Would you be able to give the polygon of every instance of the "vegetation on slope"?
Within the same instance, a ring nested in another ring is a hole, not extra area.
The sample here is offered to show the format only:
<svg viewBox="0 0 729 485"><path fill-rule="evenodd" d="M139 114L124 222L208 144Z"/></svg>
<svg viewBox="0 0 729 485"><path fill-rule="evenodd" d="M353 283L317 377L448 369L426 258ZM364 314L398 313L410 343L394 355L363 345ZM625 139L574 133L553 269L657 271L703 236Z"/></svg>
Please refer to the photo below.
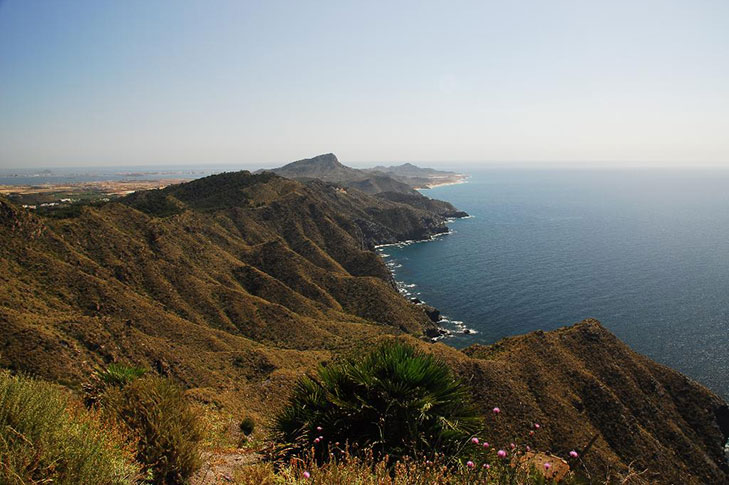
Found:
<svg viewBox="0 0 729 485"><path fill-rule="evenodd" d="M0 286L0 314L6 323L3 362L13 368L34 372L51 379L72 379L79 383L90 370L75 365L80 359L94 365L121 360L153 368L164 368L187 381L204 386L259 378L281 366L296 369L300 362L319 358L300 351L345 348L354 340L386 331L419 333L432 324L422 310L401 298L391 283L388 271L376 254L367 249L363 231L351 218L372 221L369 239L388 222L376 224L359 199L354 200L325 185L319 191L270 174L239 173L216 176L159 191L137 194L121 203L85 208L78 217L60 220L41 219L1 200L2 224L0 252L4 284ZM148 202L161 197L182 211L174 214L155 215ZM270 346L294 352L271 352ZM395 211L415 212L392 204ZM372 199L373 206L387 207Z"/></svg>
<svg viewBox="0 0 729 485"><path fill-rule="evenodd" d="M100 401L101 409L123 423L127 429L129 434L136 437L136 455L151 483L162 485L184 483L201 465L199 444L203 438L203 431L199 414L190 405L185 398L181 389L168 379L156 377L147 377L132 380L122 385L112 385L106 389Z"/></svg>
<svg viewBox="0 0 729 485"><path fill-rule="evenodd" d="M289 404L277 418L276 427L292 452L301 453L313 446L321 460L329 458L328 447L334 443L348 443L355 451L370 450L379 458L386 456L394 458L427 456L432 459L440 452L452 456L459 452L461 444L480 429L481 420L472 403L469 389L453 376L447 366L430 355L420 353L412 346L399 342L389 342L380 345L363 357L319 368L316 377L304 377L297 382Z"/></svg>
<svg viewBox="0 0 729 485"><path fill-rule="evenodd" d="M139 469L133 458L133 450L128 444L127 436L113 422L100 419L100 415L86 410L73 403L68 394L52 384L20 376L12 376L6 372L0 372L0 484L18 484L54 483L70 485L85 484L91 485L132 484L139 478Z"/></svg>

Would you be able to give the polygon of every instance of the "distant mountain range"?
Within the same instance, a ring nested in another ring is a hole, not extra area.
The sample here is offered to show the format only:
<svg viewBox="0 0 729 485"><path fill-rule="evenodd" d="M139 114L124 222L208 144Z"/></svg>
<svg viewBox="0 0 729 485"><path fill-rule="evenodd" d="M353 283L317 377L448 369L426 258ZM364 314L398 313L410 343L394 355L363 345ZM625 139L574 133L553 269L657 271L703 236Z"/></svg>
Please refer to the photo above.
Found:
<svg viewBox="0 0 729 485"><path fill-rule="evenodd" d="M296 179L310 179L314 178L330 182L334 182L352 186L371 194L388 191L407 193L418 188L425 188L435 185L460 182L466 179L464 175L449 171L441 171L430 168L420 168L408 162L398 166L378 166L366 169L356 169L342 165L334 154L330 153L293 162L272 171L284 177Z"/></svg>
<svg viewBox="0 0 729 485"><path fill-rule="evenodd" d="M409 163L405 163L397 166L377 166L370 169L365 169L365 171L375 174L384 174L415 188L427 188L438 185L464 182L467 176L451 171L442 171L429 168L422 168Z"/></svg>
<svg viewBox="0 0 729 485"><path fill-rule="evenodd" d="M403 203L445 217L465 217L466 213L458 210L449 203L431 199L421 194L416 188L445 183L453 183L464 180L465 176L451 172L445 172L417 167L411 164L405 164L398 167L377 167L373 169L360 170L343 165L334 154L330 153L307 159L296 161L279 168L268 170L280 176L304 182L319 180L335 184L348 189L355 189L382 199Z"/></svg>

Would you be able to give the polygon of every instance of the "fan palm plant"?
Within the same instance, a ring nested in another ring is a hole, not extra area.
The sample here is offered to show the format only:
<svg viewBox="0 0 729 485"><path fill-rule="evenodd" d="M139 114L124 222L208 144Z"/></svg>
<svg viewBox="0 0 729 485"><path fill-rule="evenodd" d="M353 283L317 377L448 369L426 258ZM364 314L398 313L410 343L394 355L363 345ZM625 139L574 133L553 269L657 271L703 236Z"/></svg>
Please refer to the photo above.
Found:
<svg viewBox="0 0 729 485"><path fill-rule="evenodd" d="M469 389L455 377L447 366L430 355L422 354L410 345L398 342L389 342L381 345L362 358L318 368L317 376L305 376L297 382L289 404L277 418L276 426L283 441L290 444L292 451L300 452L314 445L318 458L327 459L330 445L348 443L354 451L370 449L377 455L398 458L405 456L431 456L437 452L455 455L462 444L480 428L481 420L472 404Z"/></svg>

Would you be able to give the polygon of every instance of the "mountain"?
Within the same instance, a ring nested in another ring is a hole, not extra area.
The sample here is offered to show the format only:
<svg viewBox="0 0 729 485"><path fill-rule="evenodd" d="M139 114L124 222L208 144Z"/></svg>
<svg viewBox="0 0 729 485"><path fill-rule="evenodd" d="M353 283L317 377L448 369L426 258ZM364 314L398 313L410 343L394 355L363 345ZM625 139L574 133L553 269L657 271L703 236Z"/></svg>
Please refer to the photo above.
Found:
<svg viewBox="0 0 729 485"><path fill-rule="evenodd" d="M416 188L428 188L437 185L456 183L464 181L466 176L450 171L442 171L429 168L422 168L409 163L404 164L395 166L377 166L370 169L365 169L365 171L374 174L386 175L410 186Z"/></svg>
<svg viewBox="0 0 729 485"><path fill-rule="evenodd" d="M376 166L368 170L404 176L408 176L447 175L456 175L456 173L451 171L441 171L430 168L422 168L410 163L405 163L400 165L386 166Z"/></svg>
<svg viewBox="0 0 729 485"><path fill-rule="evenodd" d="M419 209L431 212L443 217L465 217L466 213L458 210L449 203L442 201L435 201L423 195L413 187L423 186L424 175L411 185L406 176L403 180L397 175L375 171L354 169L341 164L334 154L330 153L297 161L270 171L280 176L304 182L315 180L335 183L347 189L353 189L388 200L410 205ZM420 174L427 173L416 167Z"/></svg>
<svg viewBox="0 0 729 485"><path fill-rule="evenodd" d="M500 405L503 415L489 422L494 434L505 437L523 435L525 429L533 429L533 422L542 424L533 441L537 448L555 450L559 456L566 456L570 449L578 449L594 478L613 475L630 464L649 483L729 483L729 468L723 446L729 436L729 408L724 401L699 384L677 372L636 353L592 318L574 325L549 332L537 332L505 339L490 346L475 345L463 351L470 359L461 360L461 372L468 376L484 411ZM583 449L594 439L589 451Z"/></svg>
<svg viewBox="0 0 729 485"><path fill-rule="evenodd" d="M563 456L571 449L581 450L582 462L596 480L626 472L630 465L654 483L728 483L729 475L722 448L729 433L729 410L726 403L701 385L634 352L593 319L551 332L536 332L461 351L442 344L431 344L422 334L436 328L422 308L399 295L381 258L371 249L374 244L428 235L444 229L441 217L412 206L318 180L303 183L268 173L235 172L216 175L158 190L138 192L117 201L82 206L50 216L41 216L0 199L0 366L33 374L76 388L97 368L110 362L132 363L175 378L188 388L188 396L209 407L238 416L249 413L264 423L282 406L297 377L323 363L365 350L379 339L405 339L449 363L472 387L477 404L489 415L488 440L502 447L541 423L533 444ZM497 420L489 410L497 405L503 410Z"/></svg>
<svg viewBox="0 0 729 485"><path fill-rule="evenodd" d="M293 179L317 179L329 182L339 182L363 179L368 176L362 171L348 167L340 163L336 156L332 153L320 155L309 159L304 159L290 163L272 171L280 176Z"/></svg>
<svg viewBox="0 0 729 485"><path fill-rule="evenodd" d="M360 194L350 195L322 182L307 186L270 174L257 175L241 172L213 176L159 190L138 192L118 202L82 207L77 215L61 218L40 218L4 200L0 201L2 285L0 289L0 317L4 323L0 363L52 379L81 380L88 370L78 363L98 364L119 359L148 364L163 359L187 383L224 382L246 371L230 366L236 355L261 354L261 345L290 350L294 356L305 350L344 347L357 335L410 332L417 335L434 326L423 310L400 297L383 262L370 248L375 243L422 237L447 230L440 219L417 209Z"/></svg>

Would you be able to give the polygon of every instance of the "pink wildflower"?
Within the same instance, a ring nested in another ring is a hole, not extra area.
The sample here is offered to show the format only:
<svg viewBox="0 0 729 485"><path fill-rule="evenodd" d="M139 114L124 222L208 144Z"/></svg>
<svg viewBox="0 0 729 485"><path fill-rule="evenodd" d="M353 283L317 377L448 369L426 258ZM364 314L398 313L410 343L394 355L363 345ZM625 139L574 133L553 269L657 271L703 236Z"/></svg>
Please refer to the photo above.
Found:
<svg viewBox="0 0 729 485"><path fill-rule="evenodd" d="M504 450L499 450L497 453L497 455L501 458L505 458L507 456L507 452Z"/></svg>
<svg viewBox="0 0 729 485"><path fill-rule="evenodd" d="M472 468L474 467L474 463L473 462L469 460L470 461L467 461L466 465L468 466L466 467Z"/></svg>
<svg viewBox="0 0 729 485"><path fill-rule="evenodd" d="M489 468L490 470L490 465L488 464L484 464L483 467L484 468L488 470Z"/></svg>
<svg viewBox="0 0 729 485"><path fill-rule="evenodd" d="M531 451L530 445L529 447L527 444L526 449L526 451L529 452Z"/></svg>
<svg viewBox="0 0 729 485"><path fill-rule="evenodd" d="M569 456L573 458L577 458L579 456L577 452L573 450L569 452Z"/></svg>
<svg viewBox="0 0 729 485"><path fill-rule="evenodd" d="M534 426L535 429L539 429L540 427L541 426L537 423L535 423Z"/></svg>
<svg viewBox="0 0 729 485"><path fill-rule="evenodd" d="M320 439L319 438L315 438L314 441L314 443L319 443L320 441Z"/></svg>
<svg viewBox="0 0 729 485"><path fill-rule="evenodd" d="M489 448L489 446L490 446L488 442L484 442L483 445L484 448Z"/></svg>
<svg viewBox="0 0 729 485"><path fill-rule="evenodd" d="M321 431L324 429L320 426L317 426L316 429L317 431Z"/></svg>
<svg viewBox="0 0 729 485"><path fill-rule="evenodd" d="M304 471L303 474L304 478L310 478L311 475L310 474L308 471Z"/></svg>
<svg viewBox="0 0 729 485"><path fill-rule="evenodd" d="M493 413L495 414L499 414L500 412L500 411L499 407L495 407L494 409L493 407Z"/></svg>
<svg viewBox="0 0 729 485"><path fill-rule="evenodd" d="M516 445L514 443L510 443L510 447L512 450L516 448Z"/></svg>
<svg viewBox="0 0 729 485"><path fill-rule="evenodd" d="M476 437L474 437L471 439L472 443L477 444L479 443L479 439Z"/></svg>
<svg viewBox="0 0 729 485"><path fill-rule="evenodd" d="M545 470L549 470L551 468L551 464L549 463L545 463L544 466Z"/></svg>

